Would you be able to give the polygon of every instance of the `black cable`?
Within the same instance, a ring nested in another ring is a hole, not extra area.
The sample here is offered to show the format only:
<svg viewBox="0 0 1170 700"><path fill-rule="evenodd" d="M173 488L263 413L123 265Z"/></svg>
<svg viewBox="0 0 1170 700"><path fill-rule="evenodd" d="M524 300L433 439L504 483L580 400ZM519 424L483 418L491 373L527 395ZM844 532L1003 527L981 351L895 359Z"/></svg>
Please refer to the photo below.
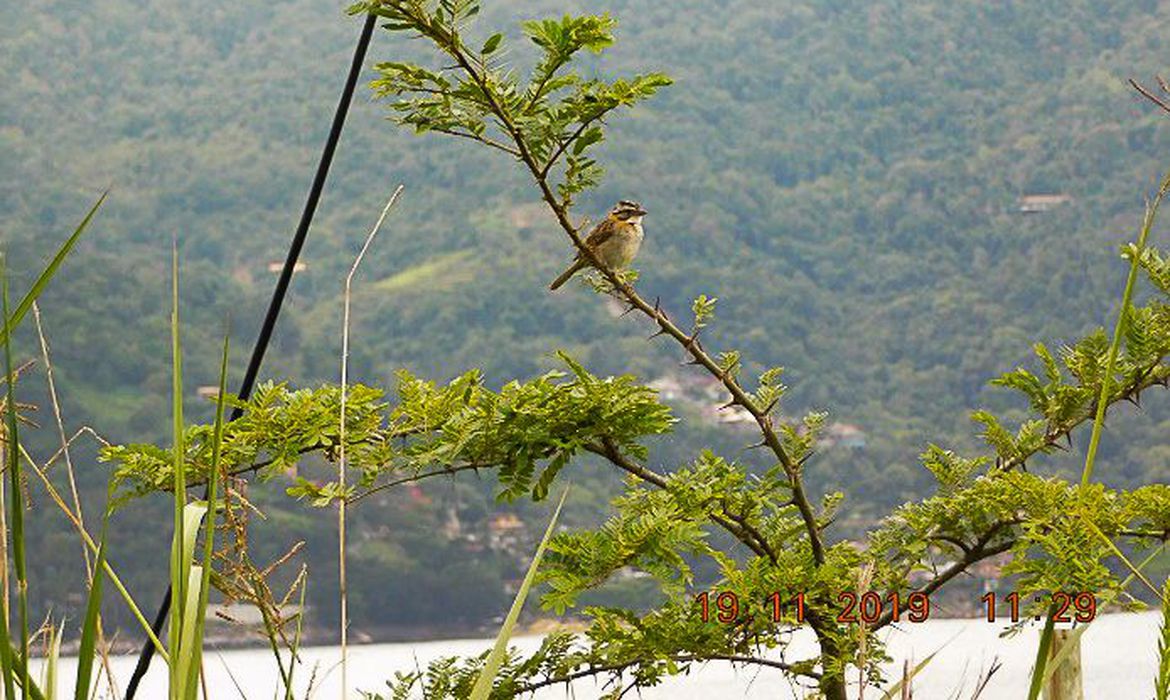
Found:
<svg viewBox="0 0 1170 700"><path fill-rule="evenodd" d="M253 390L260 367L269 344L298 259L303 247L321 195L341 133L375 25L376 15L371 13L367 16L353 56L347 79L336 109L331 127L303 211L251 356L238 396L246 401ZM155 647L148 638L142 646L136 667L126 689L125 700L133 699L154 655ZM152 625L156 636L160 636L172 602L172 589L168 586ZM242 413L242 409L236 406L228 420L236 420Z"/></svg>

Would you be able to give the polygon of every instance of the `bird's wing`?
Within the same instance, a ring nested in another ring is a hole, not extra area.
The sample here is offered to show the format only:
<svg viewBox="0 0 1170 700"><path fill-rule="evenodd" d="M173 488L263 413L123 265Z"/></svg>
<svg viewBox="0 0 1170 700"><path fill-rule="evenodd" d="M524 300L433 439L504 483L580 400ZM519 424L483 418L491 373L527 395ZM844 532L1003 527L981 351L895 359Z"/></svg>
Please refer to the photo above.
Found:
<svg viewBox="0 0 1170 700"><path fill-rule="evenodd" d="M584 242L586 246L595 249L613 237L617 232L617 227L608 218L598 224L588 235Z"/></svg>

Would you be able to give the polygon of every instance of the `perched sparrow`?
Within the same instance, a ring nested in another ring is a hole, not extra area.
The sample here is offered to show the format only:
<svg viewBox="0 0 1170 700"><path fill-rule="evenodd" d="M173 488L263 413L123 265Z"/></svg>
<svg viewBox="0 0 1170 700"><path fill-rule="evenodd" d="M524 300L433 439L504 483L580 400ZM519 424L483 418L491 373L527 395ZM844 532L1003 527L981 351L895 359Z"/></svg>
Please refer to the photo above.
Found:
<svg viewBox="0 0 1170 700"><path fill-rule="evenodd" d="M631 263L637 254L643 239L642 219L647 212L636 202L622 199L609 213L587 236L584 243L604 265L613 270L624 268ZM590 266L590 262L579 252L573 264L550 284L550 290L556 290L583 268Z"/></svg>

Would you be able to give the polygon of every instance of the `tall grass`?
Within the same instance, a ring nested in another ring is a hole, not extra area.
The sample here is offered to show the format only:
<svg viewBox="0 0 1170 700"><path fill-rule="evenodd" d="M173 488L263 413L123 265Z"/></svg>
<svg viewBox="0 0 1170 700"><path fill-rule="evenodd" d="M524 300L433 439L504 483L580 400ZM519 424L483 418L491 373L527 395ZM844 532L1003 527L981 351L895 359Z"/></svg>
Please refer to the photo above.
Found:
<svg viewBox="0 0 1170 700"><path fill-rule="evenodd" d="M7 469L10 493L8 514L12 537L13 564L16 577L20 652L20 681L23 699L29 696L30 681L28 665L29 653L28 606L28 585L23 526L24 505L22 484L23 480L20 460L18 422L16 418L15 383L11 349L11 333L6 332L4 336L4 356L7 381L6 386L6 431L9 441ZM0 262L0 294L2 298L3 318L10 319L9 306L8 281L4 263ZM6 330L11 326L6 323Z"/></svg>
<svg viewBox="0 0 1170 700"><path fill-rule="evenodd" d="M29 290L12 311L9 307L8 278L4 260L0 259L0 291L3 312L0 341L3 345L6 383L5 422L5 467L8 473L10 496L6 501L9 506L4 536L7 541L10 527L11 548L16 576L21 646L19 656L15 656L11 644L11 631L8 627L9 610L6 597L0 614L0 671L3 675L3 685L6 698L10 700L16 697L14 674L19 673L22 698L39 698L41 694L32 684L27 664L29 657L29 641L27 595L28 591L23 524L23 500L19 432L16 414L15 377L12 361L11 335L57 273L87 228L106 198L108 192L102 194L72 233L58 249L48 265L40 273Z"/></svg>
<svg viewBox="0 0 1170 700"><path fill-rule="evenodd" d="M82 541L84 553L94 555L81 630L78 669L72 695L75 700L88 700L95 692L93 673L100 633L102 592L107 578L114 584L166 662L171 676L167 693L172 700L188 700L198 697L202 660L202 639L209 589L214 537L214 505L218 497L218 480L226 398L226 380L229 343L225 337L222 353L207 502L187 503L182 392L182 369L178 306L178 246L172 247L171 329L172 367L172 412L174 435L174 534L170 556L171 580L177 595L167 650L155 634L107 559L107 538L110 508L105 509L99 542L95 544L81 520L80 504L74 492L74 513L37 463L21 447L15 395L16 372L13 367L12 334L60 268L105 199L104 193L40 274L15 309L10 309L8 279L3 261L0 257L0 307L3 311L0 340L3 349L6 384L4 397L3 460L8 477L3 509L6 518L5 543L9 541L16 586L17 628L9 628L10 613L6 600L0 611L0 678L5 700L56 699L58 684L58 659L64 628L48 623L43 627L46 655L41 685L32 680L29 667L31 635L28 620L28 582L25 545L23 457L42 481L55 504L70 518ZM203 546L196 558L196 541L205 521ZM62 428L63 450L69 449ZM48 355L42 334L42 350Z"/></svg>
<svg viewBox="0 0 1170 700"><path fill-rule="evenodd" d="M201 671L203 630L209 596L209 582L214 535L214 505L216 501L224 420L229 341L225 338L222 351L212 447L212 462L208 478L208 501L188 503L187 494L183 406L182 351L179 310L179 270L177 241L172 243L171 324L172 376L173 476L174 532L170 557L173 600L169 630L169 697L173 700L197 698ZM206 517L206 527L199 565L195 564L196 543L201 525Z"/></svg>
<svg viewBox="0 0 1170 700"><path fill-rule="evenodd" d="M1147 204L1137 242L1128 252L1130 265L1106 360L1081 481L1082 487L1088 486L1091 481L1113 380L1114 370L1132 305L1132 300L1142 256L1162 202L1170 190L1170 171L1163 178L1155 195ZM1055 606L1051 606L1049 610L1038 647L1027 700L1036 700L1046 679L1052 679L1058 669L1046 670L1053 643ZM1126 561L1130 569L1140 577L1141 573ZM1064 657L1067 664L1071 661L1071 657Z"/></svg>
<svg viewBox="0 0 1170 700"><path fill-rule="evenodd" d="M338 483L341 495L338 502L338 552L340 635L341 698L345 697L348 691L347 661L348 651L348 616L346 554L346 520L347 508L346 477L347 458L346 451L346 413L348 389L348 370L352 284L357 271L382 225L404 189L403 185L398 185L366 238L345 279L344 287L342 345L340 376L340 389Z"/></svg>

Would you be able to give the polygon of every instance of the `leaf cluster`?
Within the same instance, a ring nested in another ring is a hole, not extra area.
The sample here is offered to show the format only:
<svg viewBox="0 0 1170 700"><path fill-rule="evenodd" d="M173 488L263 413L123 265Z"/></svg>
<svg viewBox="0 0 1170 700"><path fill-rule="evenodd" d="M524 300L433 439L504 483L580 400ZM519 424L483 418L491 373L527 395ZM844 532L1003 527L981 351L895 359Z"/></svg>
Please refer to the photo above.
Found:
<svg viewBox="0 0 1170 700"><path fill-rule="evenodd" d="M385 29L415 33L430 40L455 64L429 69L413 63L385 62L375 66L380 76L371 83L375 96L388 99L396 123L410 126L420 133L432 131L473 139L532 162L546 176L560 163L562 176L555 186L563 206L569 208L575 195L598 184L603 171L589 151L604 140L604 118L616 109L636 105L672 82L664 74L654 73L611 79L581 76L570 64L582 52L600 53L614 42L615 20L607 14L574 16L522 22L523 34L539 49L539 58L524 78L506 62L507 46L503 33L494 33L477 49L466 45L466 29L479 9L478 1L373 0L352 5L351 13L373 13L387 20Z"/></svg>
<svg viewBox="0 0 1170 700"><path fill-rule="evenodd" d="M501 497L511 499L528 492L539 501L569 460L590 445L606 442L635 455L644 455L643 437L669 432L674 420L653 390L640 386L629 376L598 378L563 354L569 372L554 371L525 382L511 381L496 392L486 388L478 371L470 371L441 386L403 371L397 375L397 403L386 402L382 389L358 384L348 388L346 416L347 466L358 478L343 493L335 482L313 482L301 477L288 493L322 506L338 498L356 498L391 484L468 469L497 469ZM329 384L312 389L291 390L285 383L266 383L246 403L230 397L230 403L243 409L241 418L225 426L221 459L229 472L258 471L263 479L280 475L311 457L335 463L339 452L340 387ZM115 464L114 475L123 499L168 489L173 471L171 451L148 443L104 447L100 458ZM211 454L211 426L197 425L186 428L184 460L189 484L199 484L207 477Z"/></svg>

